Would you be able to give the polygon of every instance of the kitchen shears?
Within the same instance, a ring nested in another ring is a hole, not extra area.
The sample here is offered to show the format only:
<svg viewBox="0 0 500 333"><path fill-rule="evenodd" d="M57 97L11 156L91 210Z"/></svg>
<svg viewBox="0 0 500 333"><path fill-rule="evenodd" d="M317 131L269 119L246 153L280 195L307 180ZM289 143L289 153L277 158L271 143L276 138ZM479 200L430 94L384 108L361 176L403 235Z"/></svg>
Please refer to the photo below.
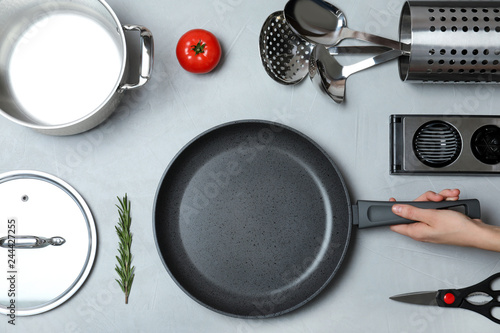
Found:
<svg viewBox="0 0 500 333"><path fill-rule="evenodd" d="M441 289L437 291L429 292L418 292L396 295L389 298L396 301L414 304L427 305L452 308L461 308L473 311L483 315L498 324L500 324L500 273L496 273L483 281L472 286L460 289Z"/></svg>

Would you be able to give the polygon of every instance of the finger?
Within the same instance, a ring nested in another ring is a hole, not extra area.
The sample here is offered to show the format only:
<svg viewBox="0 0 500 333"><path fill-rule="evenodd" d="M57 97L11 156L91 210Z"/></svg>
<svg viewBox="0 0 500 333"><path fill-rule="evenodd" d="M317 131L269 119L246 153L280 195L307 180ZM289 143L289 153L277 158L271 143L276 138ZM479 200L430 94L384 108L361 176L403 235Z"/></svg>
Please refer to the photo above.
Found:
<svg viewBox="0 0 500 333"><path fill-rule="evenodd" d="M439 194L443 196L443 198L444 196L446 201L455 201L459 199L460 191L459 189L444 189L446 190L442 190Z"/></svg>
<svg viewBox="0 0 500 333"><path fill-rule="evenodd" d="M392 197L388 200L391 202L395 202L396 200L396 199Z"/></svg>
<svg viewBox="0 0 500 333"><path fill-rule="evenodd" d="M414 221L419 221L427 223L435 218L436 210L432 209L423 209L408 205L394 204L391 210L397 215L406 219Z"/></svg>
<svg viewBox="0 0 500 333"><path fill-rule="evenodd" d="M445 199L446 198L442 195L432 191L427 191L414 200L415 201L441 201Z"/></svg>

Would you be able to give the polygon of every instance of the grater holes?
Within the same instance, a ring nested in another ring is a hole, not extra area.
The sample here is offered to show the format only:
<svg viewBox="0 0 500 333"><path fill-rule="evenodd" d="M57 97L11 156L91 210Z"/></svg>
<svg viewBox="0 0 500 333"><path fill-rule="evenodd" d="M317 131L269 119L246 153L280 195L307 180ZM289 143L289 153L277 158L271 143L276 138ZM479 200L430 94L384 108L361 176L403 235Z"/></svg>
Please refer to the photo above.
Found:
<svg viewBox="0 0 500 333"><path fill-rule="evenodd" d="M452 41L448 44L445 40L439 43L428 43L428 48L420 49L418 54L423 56L421 60L415 57L415 65L422 66L416 70L425 75L427 82L432 82L436 80L440 82L448 81L473 82L496 81L496 76L500 80L500 47L495 46L494 40L490 43L482 42L481 39L492 39L491 33L500 33L500 5L496 9L479 7L473 11L471 7L465 8L449 8L445 5L443 12L440 7L424 8L430 13L424 13L423 17L424 21L417 23L421 27L409 28L415 31L424 31L437 33L442 32L449 35L442 35L447 39L451 37L468 40L473 40L476 45L486 44L482 47L471 47L453 48ZM468 42L459 41L455 44L466 46ZM478 33L475 35L469 34L473 32ZM410 67L410 75L412 70Z"/></svg>

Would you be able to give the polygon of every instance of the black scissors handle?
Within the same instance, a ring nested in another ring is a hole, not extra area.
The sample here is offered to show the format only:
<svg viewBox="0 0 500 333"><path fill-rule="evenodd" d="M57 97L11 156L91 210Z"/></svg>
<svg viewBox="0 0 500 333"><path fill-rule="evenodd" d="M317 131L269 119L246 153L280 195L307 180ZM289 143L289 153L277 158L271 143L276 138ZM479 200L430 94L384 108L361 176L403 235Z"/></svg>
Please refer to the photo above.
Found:
<svg viewBox="0 0 500 333"><path fill-rule="evenodd" d="M450 289L438 290L438 294L436 298L438 306L443 307L453 307L467 309L481 314L498 324L500 324L500 317L494 317L492 313L497 306L500 310L500 290L493 290L492 285L495 280L500 279L500 273L496 273L483 281L472 286L460 289ZM467 297L479 293L489 295L493 299L485 304L474 304L468 301L467 302Z"/></svg>

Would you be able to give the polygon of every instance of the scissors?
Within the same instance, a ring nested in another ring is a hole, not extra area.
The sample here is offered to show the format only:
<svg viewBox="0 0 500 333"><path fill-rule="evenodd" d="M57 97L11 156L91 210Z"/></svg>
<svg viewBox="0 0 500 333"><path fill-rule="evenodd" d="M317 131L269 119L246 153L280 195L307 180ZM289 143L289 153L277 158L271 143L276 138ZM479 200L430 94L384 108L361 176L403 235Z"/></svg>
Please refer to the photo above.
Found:
<svg viewBox="0 0 500 333"><path fill-rule="evenodd" d="M481 314L500 325L500 273L496 273L478 284L468 287L460 289L443 289L431 292L419 292L396 295L389 298L396 301L414 304L427 305L452 308L461 308L470 310ZM476 301L471 298L479 295L484 301ZM493 290L493 286L496 280L495 290Z"/></svg>

